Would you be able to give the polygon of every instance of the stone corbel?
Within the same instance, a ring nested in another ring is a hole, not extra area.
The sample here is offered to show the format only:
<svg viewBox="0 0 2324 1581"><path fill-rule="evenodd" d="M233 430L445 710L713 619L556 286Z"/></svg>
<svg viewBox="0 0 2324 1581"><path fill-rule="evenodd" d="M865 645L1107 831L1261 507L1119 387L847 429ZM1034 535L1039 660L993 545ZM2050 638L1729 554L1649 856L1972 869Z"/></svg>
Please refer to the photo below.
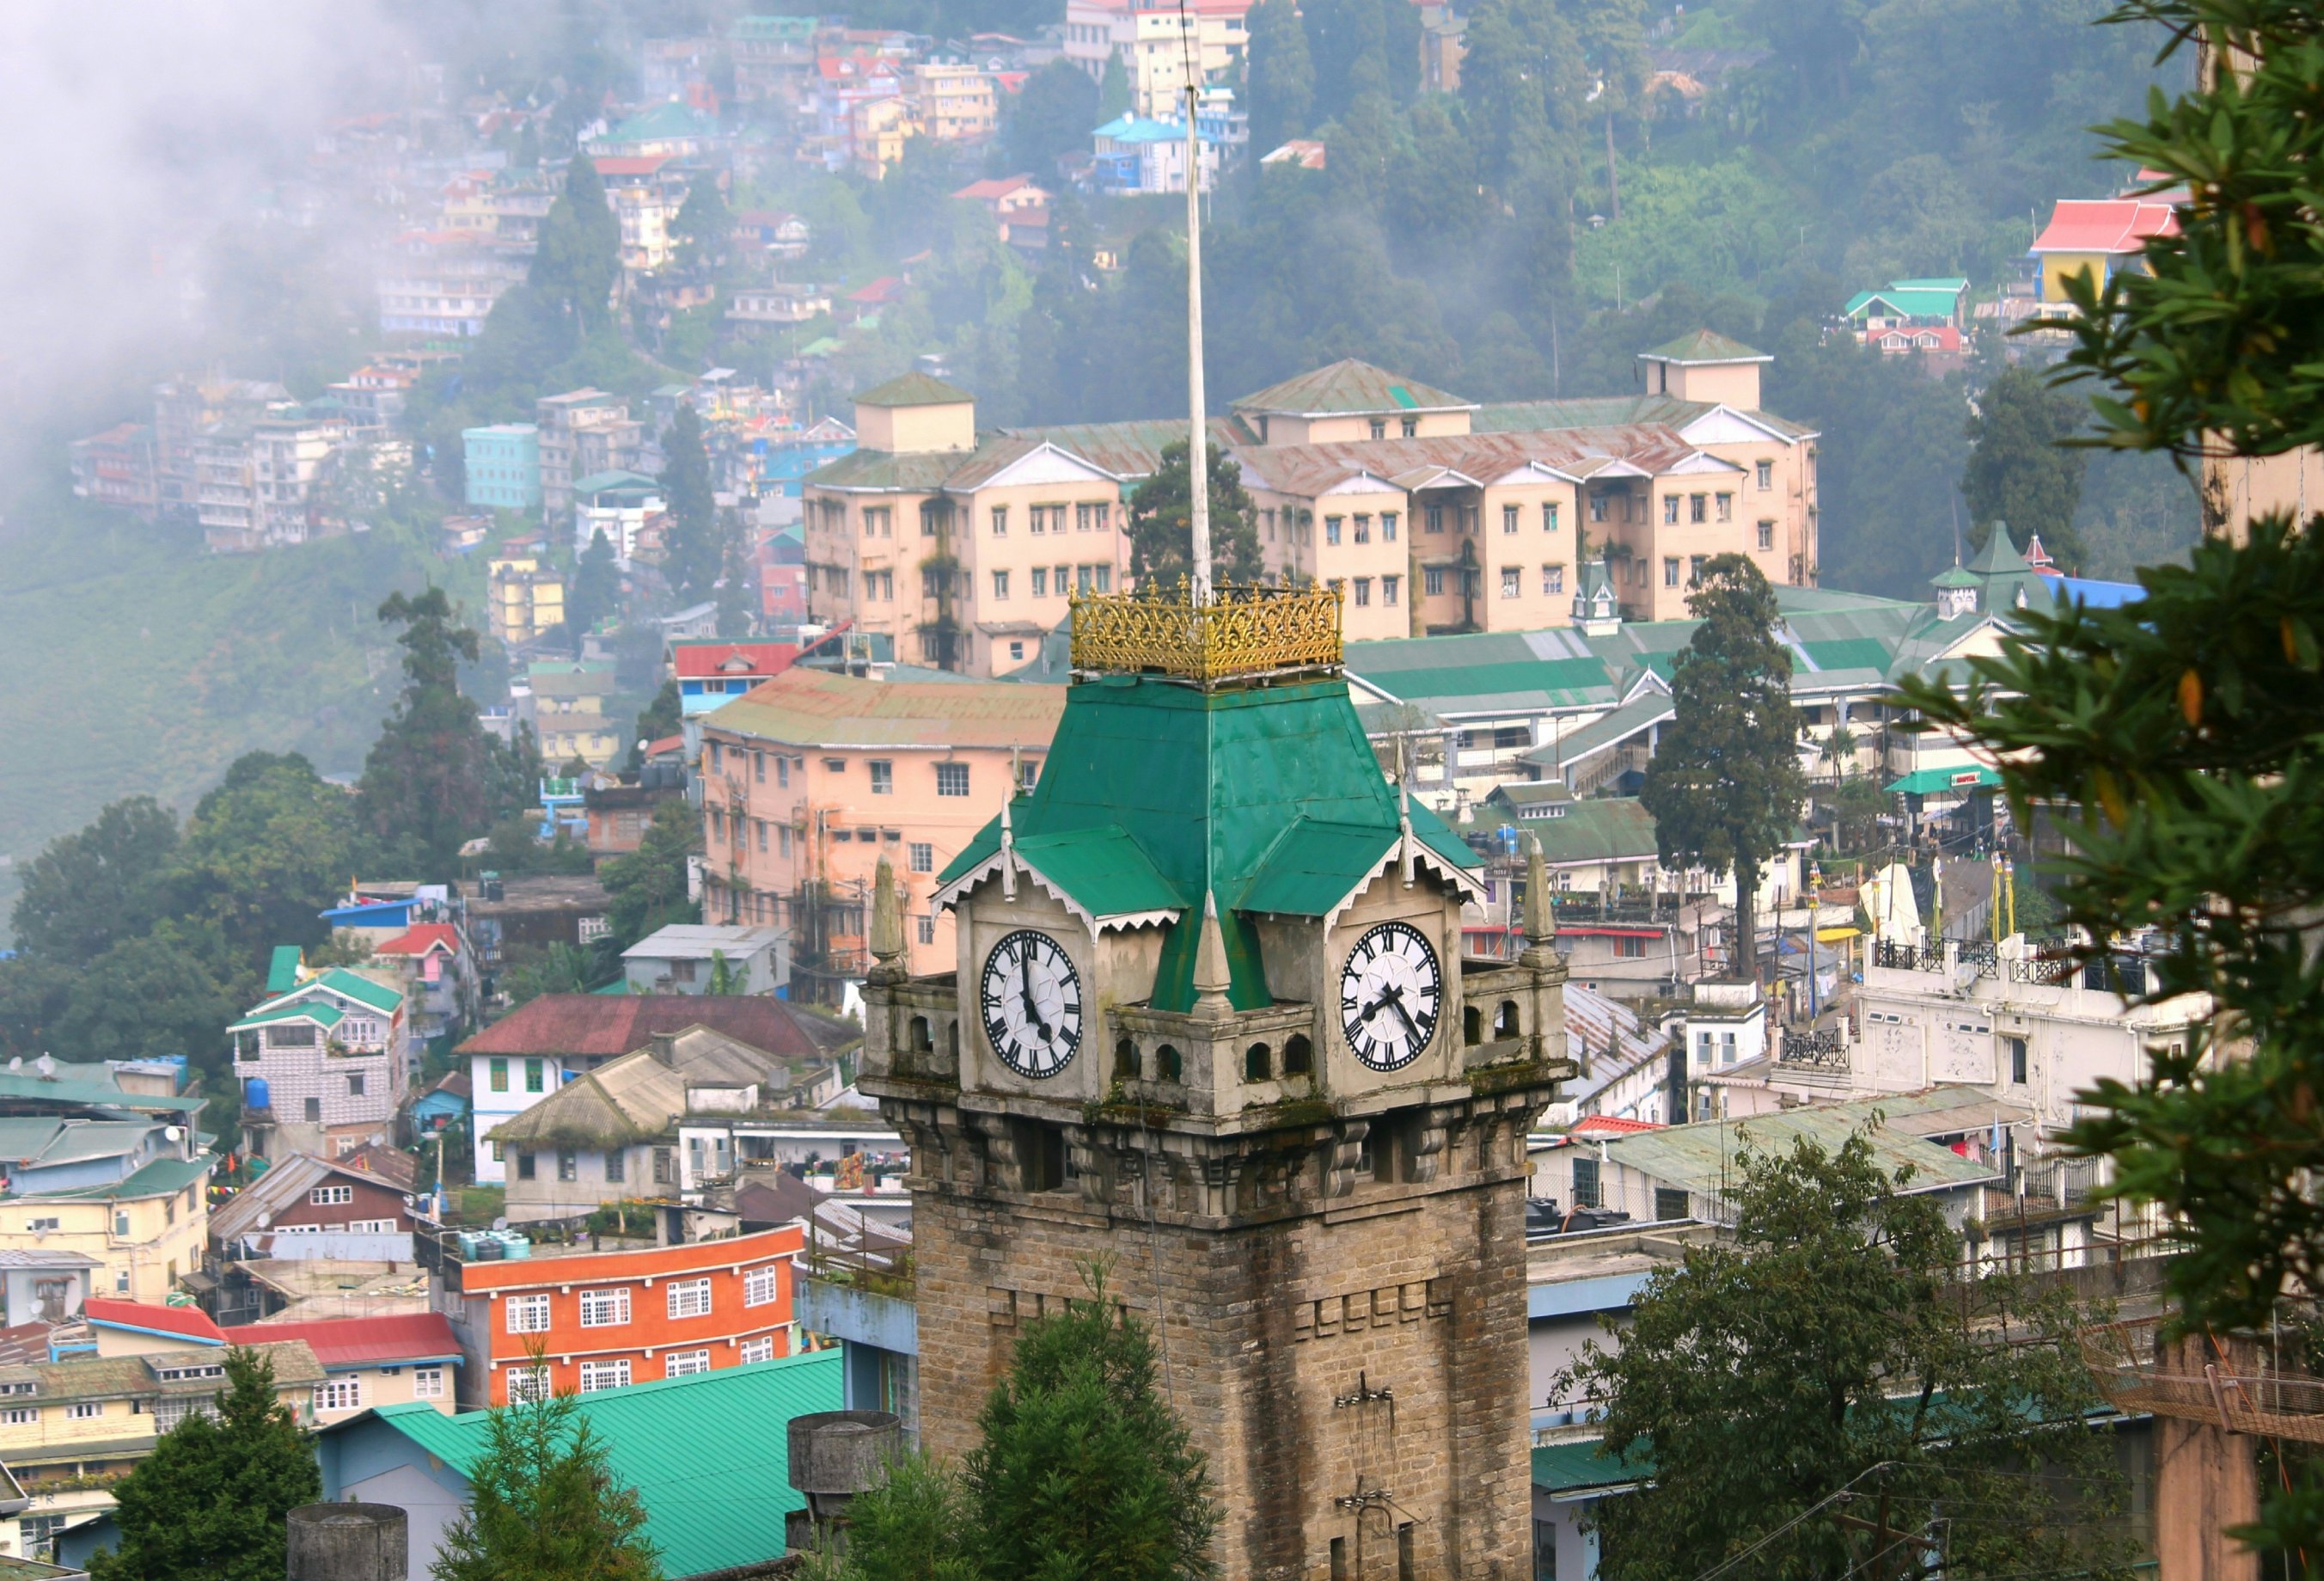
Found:
<svg viewBox="0 0 2324 1581"><path fill-rule="evenodd" d="M1360 1177L1360 1162L1370 1128L1369 1118L1354 1117L1342 1121L1336 1131L1326 1167L1325 1196L1333 1199L1344 1198L1351 1194Z"/></svg>

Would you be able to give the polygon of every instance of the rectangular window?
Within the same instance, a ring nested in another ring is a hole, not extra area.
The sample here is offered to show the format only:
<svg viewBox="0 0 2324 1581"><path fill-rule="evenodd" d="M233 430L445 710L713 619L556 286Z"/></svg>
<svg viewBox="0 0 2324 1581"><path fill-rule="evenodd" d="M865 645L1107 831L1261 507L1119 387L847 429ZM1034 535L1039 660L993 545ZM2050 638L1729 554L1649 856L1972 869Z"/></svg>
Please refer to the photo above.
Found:
<svg viewBox="0 0 2324 1581"><path fill-rule="evenodd" d="M577 1153L575 1149L567 1148L558 1150L557 1156L557 1165L558 1179L561 1182L573 1182L577 1180Z"/></svg>
<svg viewBox="0 0 2324 1581"><path fill-rule="evenodd" d="M1502 568L1500 574L1500 594L1505 599L1521 596L1522 571L1519 567Z"/></svg>
<svg viewBox="0 0 2324 1581"><path fill-rule="evenodd" d="M2006 1037L2004 1040L2009 1055L2010 1080L2013 1085L2025 1086L2029 1080L2028 1063L2028 1043L2026 1039L2019 1037Z"/></svg>
<svg viewBox="0 0 2324 1581"><path fill-rule="evenodd" d="M1502 506L1502 532L1508 535L1514 535L1519 531L1520 508L1516 504L1512 504Z"/></svg>
<svg viewBox="0 0 2324 1581"><path fill-rule="evenodd" d="M1721 523L1732 521L1733 495L1729 493L1721 492L1715 495L1715 519Z"/></svg>
<svg viewBox="0 0 2324 1581"><path fill-rule="evenodd" d="M522 1180L533 1180L536 1177L536 1163L535 1155L530 1151L520 1151L517 1160L518 1179Z"/></svg>
<svg viewBox="0 0 2324 1581"><path fill-rule="evenodd" d="M654 1183L662 1185L674 1184L676 1180L673 1150L667 1148L655 1148L652 1156L652 1179Z"/></svg>
<svg viewBox="0 0 2324 1581"><path fill-rule="evenodd" d="M934 916L929 914L922 914L916 918L916 937L920 945L933 945L936 941Z"/></svg>
<svg viewBox="0 0 2324 1581"><path fill-rule="evenodd" d="M631 1381L631 1361L626 1358L606 1361L584 1362L580 1364L578 1391L585 1393L627 1386Z"/></svg>
<svg viewBox="0 0 2324 1581"><path fill-rule="evenodd" d="M664 1359L666 1378L677 1378L704 1373L710 1370L710 1352L706 1349L697 1349L693 1351L667 1353Z"/></svg>
<svg viewBox="0 0 2324 1581"><path fill-rule="evenodd" d="M744 1275L744 1307L752 1308L771 1304L779 1299L780 1284L779 1263L770 1263L747 1271Z"/></svg>
<svg viewBox="0 0 2324 1581"><path fill-rule="evenodd" d="M1354 581L1354 604L1359 606L1370 606L1371 600L1371 578L1356 578Z"/></svg>
<svg viewBox="0 0 2324 1581"><path fill-rule="evenodd" d="M761 854L767 854L770 850L770 827L764 818L755 818L752 820L755 831L757 850Z"/></svg>
<svg viewBox="0 0 2324 1581"><path fill-rule="evenodd" d="M365 1074L358 1072L347 1075L348 1096L352 1097L361 1097L365 1096Z"/></svg>
<svg viewBox="0 0 2324 1581"><path fill-rule="evenodd" d="M1546 565L1542 568L1542 590L1545 596L1560 595L1563 590L1563 565Z"/></svg>
<svg viewBox="0 0 2324 1581"><path fill-rule="evenodd" d="M1543 530L1553 533L1558 530L1559 521L1559 505L1554 502L1545 502L1541 507Z"/></svg>
<svg viewBox="0 0 2324 1581"><path fill-rule="evenodd" d="M1444 570L1441 568L1431 567L1424 569L1424 596L1436 596L1444 592Z"/></svg>
<svg viewBox="0 0 2324 1581"><path fill-rule="evenodd" d="M1387 425L1385 418L1375 418L1369 421L1370 437L1375 440L1384 439L1387 436Z"/></svg>
<svg viewBox="0 0 2324 1581"><path fill-rule="evenodd" d="M506 1058L493 1058L489 1060L488 1070L488 1081L489 1090L495 1093L506 1093L509 1089L509 1065Z"/></svg>
<svg viewBox="0 0 2324 1581"><path fill-rule="evenodd" d="M941 797L965 797L969 795L969 765L964 763L939 763L936 767L937 794Z"/></svg>
<svg viewBox="0 0 2324 1581"><path fill-rule="evenodd" d="M321 1207L335 1206L352 1202L352 1187L347 1185L317 1187L309 1191L309 1199L311 1205Z"/></svg>
<svg viewBox="0 0 2324 1581"><path fill-rule="evenodd" d="M1400 578L1394 575L1381 577L1381 601L1384 606L1396 607L1399 605Z"/></svg>
<svg viewBox="0 0 2324 1581"><path fill-rule="evenodd" d="M1599 1163L1595 1158L1577 1155L1572 1163L1573 1207L1594 1207L1601 1206Z"/></svg>
<svg viewBox="0 0 2324 1581"><path fill-rule="evenodd" d="M1383 542L1394 542L1397 541L1399 518L1398 512L1385 512L1380 514L1381 536Z"/></svg>
<svg viewBox="0 0 2324 1581"><path fill-rule="evenodd" d="M531 1403L549 1398L551 1391L549 1369L546 1366L530 1365L511 1368L507 1373L507 1400L510 1404Z"/></svg>
<svg viewBox="0 0 2324 1581"><path fill-rule="evenodd" d="M0 1413L0 1421L9 1425L29 1425L38 1423L40 1413L37 1408L11 1408Z"/></svg>
<svg viewBox="0 0 2324 1581"><path fill-rule="evenodd" d="M753 750L752 754L753 777L756 782L764 783L766 779L766 754L762 751Z"/></svg>
<svg viewBox="0 0 2324 1581"><path fill-rule="evenodd" d="M1325 516L1325 544L1330 545L1339 545L1342 541L1344 519L1339 516Z"/></svg>
<svg viewBox="0 0 2324 1581"><path fill-rule="evenodd" d="M609 1183L622 1183L625 1179L625 1154L622 1149L607 1149L604 1154L604 1179Z"/></svg>
<svg viewBox="0 0 2324 1581"><path fill-rule="evenodd" d="M790 761L788 756L777 755L776 763L778 786L787 788L790 779Z"/></svg>
<svg viewBox="0 0 2324 1581"><path fill-rule="evenodd" d="M490 1149L490 1155L493 1162L498 1163L504 1162L505 1157L503 1142L493 1141L489 1143Z"/></svg>
<svg viewBox="0 0 2324 1581"><path fill-rule="evenodd" d="M996 601L1006 600L1009 596L1010 573L1006 570L995 570L991 574L992 596Z"/></svg>
<svg viewBox="0 0 2324 1581"><path fill-rule="evenodd" d="M303 1100L303 1117L308 1123L318 1123L321 1122L320 1102L318 1097L309 1097Z"/></svg>
<svg viewBox="0 0 2324 1581"><path fill-rule="evenodd" d="M358 1409L362 1406L360 1379L327 1380L314 1387L313 1406L317 1412Z"/></svg>
<svg viewBox="0 0 2324 1581"><path fill-rule="evenodd" d="M1690 495L1688 501L1690 522L1695 524L1703 523L1707 519L1707 495L1701 494Z"/></svg>
<svg viewBox="0 0 2324 1581"><path fill-rule="evenodd" d="M1418 426L1418 417L1407 415L1400 419L1400 437L1410 438L1417 437Z"/></svg>
<svg viewBox="0 0 2324 1581"><path fill-rule="evenodd" d="M774 1360L774 1341L772 1336L765 1336L744 1341L739 1348L738 1358L741 1364L749 1364Z"/></svg>
<svg viewBox="0 0 2324 1581"><path fill-rule="evenodd" d="M1664 583L1665 587L1675 587L1681 586L1681 560L1676 557L1666 557L1664 560Z"/></svg>
<svg viewBox="0 0 2324 1581"><path fill-rule="evenodd" d="M1774 546L1774 538L1775 523L1771 520L1762 520L1757 524L1757 547L1761 551L1771 550Z"/></svg>
<svg viewBox="0 0 2324 1581"><path fill-rule="evenodd" d="M1030 572L1030 593L1033 597L1038 598L1047 596L1047 568L1033 568Z"/></svg>
<svg viewBox="0 0 2324 1581"><path fill-rule="evenodd" d="M887 795L893 793L893 765L890 760L872 760L868 763L872 794Z"/></svg>
<svg viewBox="0 0 2324 1581"><path fill-rule="evenodd" d="M991 508L991 534L996 537L1006 537L1008 531L1008 507L1004 505L996 505Z"/></svg>
<svg viewBox="0 0 2324 1581"><path fill-rule="evenodd" d="M1677 495L1673 495L1663 497L1665 524L1674 525L1679 522L1680 501Z"/></svg>
<svg viewBox="0 0 2324 1581"><path fill-rule="evenodd" d="M549 1297L545 1293L508 1297L504 1302L506 1332L512 1335L548 1332L550 1322Z"/></svg>
<svg viewBox="0 0 2324 1581"><path fill-rule="evenodd" d="M1700 555L1690 557L1690 584L1696 584L1700 582L1708 557Z"/></svg>
<svg viewBox="0 0 2324 1581"><path fill-rule="evenodd" d="M666 1286L667 1315L671 1320L707 1316L711 1309L711 1281L706 1278L687 1281L673 1281Z"/></svg>
<svg viewBox="0 0 2324 1581"><path fill-rule="evenodd" d="M580 1292L580 1323L583 1327L604 1327L627 1325L631 1320L631 1292L627 1287L584 1288Z"/></svg>
<svg viewBox="0 0 2324 1581"><path fill-rule="evenodd" d="M101 1402L82 1401L69 1403L66 1414L69 1419L91 1419L100 1417L104 1410Z"/></svg>
<svg viewBox="0 0 2324 1581"><path fill-rule="evenodd" d="M439 1399L445 1397L445 1370L439 1366L421 1366L414 1369L412 1374L412 1392L415 1399Z"/></svg>
<svg viewBox="0 0 2324 1581"><path fill-rule="evenodd" d="M1758 489L1764 492L1773 489L1773 465L1771 460L1762 459L1757 462L1757 483Z"/></svg>
<svg viewBox="0 0 2324 1581"><path fill-rule="evenodd" d="M1101 595L1110 593L1112 569L1111 565L1101 564L1092 568L1084 568L1093 573L1094 591Z"/></svg>
<svg viewBox="0 0 2324 1581"><path fill-rule="evenodd" d="M912 842L908 845L908 864L909 871L916 873L929 873L935 870L932 843L921 842Z"/></svg>
<svg viewBox="0 0 2324 1581"><path fill-rule="evenodd" d="M1106 503L1085 503L1076 505L1076 527L1078 531L1087 532L1093 531L1102 532L1110 530L1110 508Z"/></svg>
<svg viewBox="0 0 2324 1581"><path fill-rule="evenodd" d="M537 1058L531 1058L525 1060L525 1091L532 1095L545 1092L545 1061Z"/></svg>

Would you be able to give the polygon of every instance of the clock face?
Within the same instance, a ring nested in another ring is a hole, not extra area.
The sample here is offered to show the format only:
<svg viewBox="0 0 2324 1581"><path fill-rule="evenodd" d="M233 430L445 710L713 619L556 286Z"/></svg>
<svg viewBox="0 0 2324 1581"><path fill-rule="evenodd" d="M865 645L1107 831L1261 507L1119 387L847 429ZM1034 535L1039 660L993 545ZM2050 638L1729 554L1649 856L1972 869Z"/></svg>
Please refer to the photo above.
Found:
<svg viewBox="0 0 2324 1581"><path fill-rule="evenodd" d="M985 1032L995 1052L1010 1069L1038 1080L1056 1075L1072 1060L1083 1036L1084 1000L1078 975L1067 954L1046 934L1020 929L1003 936L989 955L981 977L980 1007Z"/></svg>
<svg viewBox="0 0 2324 1581"><path fill-rule="evenodd" d="M1420 929L1399 920L1377 925L1363 934L1349 954L1341 976L1342 1029L1352 1051L1367 1067L1382 1071L1398 1069L1415 1060L1430 1042L1443 1007L1443 979L1435 952Z"/></svg>

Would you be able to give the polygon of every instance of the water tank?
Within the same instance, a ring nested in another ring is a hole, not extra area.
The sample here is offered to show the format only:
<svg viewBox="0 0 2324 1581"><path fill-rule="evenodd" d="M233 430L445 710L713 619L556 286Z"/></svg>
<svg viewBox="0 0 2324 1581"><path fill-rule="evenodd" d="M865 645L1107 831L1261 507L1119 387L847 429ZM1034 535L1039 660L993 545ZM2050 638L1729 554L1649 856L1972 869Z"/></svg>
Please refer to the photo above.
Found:
<svg viewBox="0 0 2324 1581"><path fill-rule="evenodd" d="M291 1509L287 1515L286 1574L289 1581L407 1581L409 1571L409 1521L405 1510L396 1506L361 1502L315 1504Z"/></svg>
<svg viewBox="0 0 2324 1581"><path fill-rule="evenodd" d="M245 1085L245 1105L254 1110L265 1110L271 1108L269 1080L262 1076L247 1078Z"/></svg>

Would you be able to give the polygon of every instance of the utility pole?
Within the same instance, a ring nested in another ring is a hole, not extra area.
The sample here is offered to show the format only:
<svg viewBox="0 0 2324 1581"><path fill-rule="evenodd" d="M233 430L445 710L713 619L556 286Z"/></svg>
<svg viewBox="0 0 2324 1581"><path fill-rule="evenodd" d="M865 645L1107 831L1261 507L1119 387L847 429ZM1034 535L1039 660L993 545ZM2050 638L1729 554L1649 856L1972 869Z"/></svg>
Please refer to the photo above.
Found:
<svg viewBox="0 0 2324 1581"><path fill-rule="evenodd" d="M1212 567L1207 478L1207 424L1204 381L1200 227L1200 146L1197 122L1200 87L1198 74L1191 69L1185 89L1188 261L1190 442L1188 454L1193 601L1197 607L1208 604L1212 594Z"/></svg>

